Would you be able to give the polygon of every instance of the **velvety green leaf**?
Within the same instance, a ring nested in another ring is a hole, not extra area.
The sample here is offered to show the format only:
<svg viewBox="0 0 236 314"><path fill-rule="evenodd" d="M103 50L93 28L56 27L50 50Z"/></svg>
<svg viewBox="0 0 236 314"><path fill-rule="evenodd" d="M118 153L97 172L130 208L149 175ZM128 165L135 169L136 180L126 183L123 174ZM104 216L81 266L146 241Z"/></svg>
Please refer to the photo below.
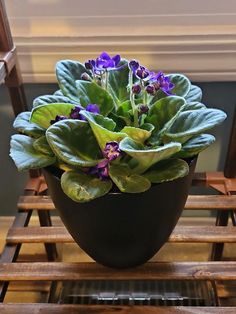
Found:
<svg viewBox="0 0 236 314"><path fill-rule="evenodd" d="M191 85L191 87L188 93L185 97L186 101L189 102L201 102L202 98L202 91L200 87L193 85Z"/></svg>
<svg viewBox="0 0 236 314"><path fill-rule="evenodd" d="M123 133L125 133L131 138L135 141L140 143L144 143L150 136L151 134L151 132L144 129L132 127L130 126L126 126L120 131Z"/></svg>
<svg viewBox="0 0 236 314"><path fill-rule="evenodd" d="M65 96L61 90L56 90L58 91L55 91L53 95L58 96Z"/></svg>
<svg viewBox="0 0 236 314"><path fill-rule="evenodd" d="M33 108L43 105L54 103L67 103L76 105L79 103L65 96L51 95L44 95L36 98L33 102Z"/></svg>
<svg viewBox="0 0 236 314"><path fill-rule="evenodd" d="M54 118L58 115L69 116L71 111L71 109L75 107L76 106L72 104L62 103L55 103L51 104L43 105L37 107L33 109L31 116L31 122L36 124L45 129L46 129L51 125L50 121L56 119Z"/></svg>
<svg viewBox="0 0 236 314"><path fill-rule="evenodd" d="M126 138L121 141L119 146L121 150L128 154L130 156L136 159L139 163L139 165L134 171L141 173L145 171L149 168L154 164L163 159L169 158L170 157L181 149L181 145L180 143L176 143L174 142L166 144L166 145L153 148L143 146L142 144L136 142L129 138Z"/></svg>
<svg viewBox="0 0 236 314"><path fill-rule="evenodd" d="M73 200L77 202L88 202L104 195L108 193L112 186L112 182L109 180L100 180L99 178L95 178L89 175L75 171L68 171L63 174L61 178L61 185L63 190L65 194Z"/></svg>
<svg viewBox="0 0 236 314"><path fill-rule="evenodd" d="M110 71L109 73L108 80L109 91L114 97L118 106L123 102L129 99L129 94L127 90L129 74L129 69L128 65L123 68L119 70ZM122 60L120 64L128 64L126 60Z"/></svg>
<svg viewBox="0 0 236 314"><path fill-rule="evenodd" d="M196 110L181 112L178 117L167 131L164 136L165 140L176 141L183 143L185 142L195 135L202 133L210 129L224 121L227 115L222 111L217 109L204 109L206 110L199 109L201 110Z"/></svg>
<svg viewBox="0 0 236 314"><path fill-rule="evenodd" d="M60 60L56 65L56 73L59 85L61 90L64 95L76 101L79 101L78 93L77 90L76 81L81 79L81 74L85 72L90 75L90 73L84 66L84 65L77 61L69 60Z"/></svg>
<svg viewBox="0 0 236 314"><path fill-rule="evenodd" d="M21 112L16 118L14 122L13 127L19 132L30 136L36 138L40 137L45 134L45 130L39 126L33 123L29 122L31 114L31 112Z"/></svg>
<svg viewBox="0 0 236 314"><path fill-rule="evenodd" d="M141 125L141 129L148 130L146 131L152 132L155 128L153 124L149 123L145 123Z"/></svg>
<svg viewBox="0 0 236 314"><path fill-rule="evenodd" d="M131 102L128 100L126 101L121 104L120 105L117 110L117 115L125 117L130 118L130 110L132 110Z"/></svg>
<svg viewBox="0 0 236 314"><path fill-rule="evenodd" d="M172 118L174 118L181 108L185 105L185 101L184 98L176 96L169 96L159 100L153 104L149 111L147 116L146 121L149 122L155 126L156 130L160 130L164 127L167 122L170 122Z"/></svg>
<svg viewBox="0 0 236 314"><path fill-rule="evenodd" d="M63 120L56 123L49 127L46 133L47 139L53 151L58 158L69 165L86 167L95 166L101 161L102 157L99 147L90 127L88 123L84 121L68 119L69 120Z"/></svg>
<svg viewBox="0 0 236 314"><path fill-rule="evenodd" d="M105 116L106 115L110 112L111 112L114 106L112 98L108 92L93 82L79 80L77 81L76 82L77 90L77 94L79 99L82 106L85 107L90 103L98 105L100 109L100 113Z"/></svg>
<svg viewBox="0 0 236 314"><path fill-rule="evenodd" d="M181 74L168 74L170 75L166 75L170 78L171 82L176 86L170 91L174 94L178 96L185 97L187 96L189 92L191 87L191 83L187 77Z"/></svg>
<svg viewBox="0 0 236 314"><path fill-rule="evenodd" d="M191 157L197 155L202 151L204 150L209 146L215 141L215 137L213 135L207 134L202 134L193 137L185 143L182 145L182 149L175 155L178 157L184 158Z"/></svg>
<svg viewBox="0 0 236 314"><path fill-rule="evenodd" d="M149 170L144 174L144 177L148 179L150 182L155 183L160 183L165 182L172 181L176 179L181 178L187 175L189 171L189 167L187 163L183 160L179 159L174 159L170 158L172 159L163 160L157 163Z"/></svg>
<svg viewBox="0 0 236 314"><path fill-rule="evenodd" d="M113 182L114 182L121 192L130 193L139 193L144 192L150 188L151 184L149 180L140 175L136 174L132 174L128 166L122 165L110 165L109 172L109 174Z"/></svg>
<svg viewBox="0 0 236 314"><path fill-rule="evenodd" d="M41 137L37 139L33 142L33 146L35 149L37 151L43 154L51 156L54 156L54 153L49 145L47 141L46 136L41 136Z"/></svg>
<svg viewBox="0 0 236 314"><path fill-rule="evenodd" d="M129 124L130 120L129 122L128 119L124 117L119 116L116 114L112 112L110 112L108 116L108 118L111 118L115 123L116 124L115 131L119 131L118 132L122 129L128 124Z"/></svg>
<svg viewBox="0 0 236 314"><path fill-rule="evenodd" d="M10 149L10 155L13 160L15 163L19 171L42 168L50 165L54 163L55 163L56 159L55 157L48 156L36 151L33 145L34 141L35 140L25 135L16 134L12 136L10 144L11 148Z"/></svg>
<svg viewBox="0 0 236 314"><path fill-rule="evenodd" d="M108 129L108 123L110 124L112 120L99 115L95 115L87 111L81 111L80 113L85 117L89 123L94 134L100 147L103 151L107 142L114 141L120 142L123 138L127 137L128 136L124 133L118 132L111 131L113 130Z"/></svg>
<svg viewBox="0 0 236 314"><path fill-rule="evenodd" d="M186 104L184 108L184 111L191 110L206 109L207 107L203 104L199 102L190 102Z"/></svg>

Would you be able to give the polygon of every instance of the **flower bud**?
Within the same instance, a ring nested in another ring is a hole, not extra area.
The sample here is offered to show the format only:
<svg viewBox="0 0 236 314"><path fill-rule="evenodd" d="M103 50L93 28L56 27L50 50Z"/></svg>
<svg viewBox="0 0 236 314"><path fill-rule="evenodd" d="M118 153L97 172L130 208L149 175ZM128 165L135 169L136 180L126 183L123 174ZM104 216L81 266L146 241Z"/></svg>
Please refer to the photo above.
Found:
<svg viewBox="0 0 236 314"><path fill-rule="evenodd" d="M141 86L137 84L132 86L132 90L133 94L139 94L141 91Z"/></svg>
<svg viewBox="0 0 236 314"><path fill-rule="evenodd" d="M84 64L86 69L92 70L95 64L95 61L93 60L89 60L84 63L86 64Z"/></svg>
<svg viewBox="0 0 236 314"><path fill-rule="evenodd" d="M81 74L81 80L87 81L91 81L91 79L89 75L85 72Z"/></svg>
<svg viewBox="0 0 236 314"><path fill-rule="evenodd" d="M148 85L146 88L146 92L149 94L153 95L155 92L156 91L154 86L152 85Z"/></svg>
<svg viewBox="0 0 236 314"><path fill-rule="evenodd" d="M147 105L143 104L142 103L139 107L139 113L141 114L145 114L149 111L149 107Z"/></svg>

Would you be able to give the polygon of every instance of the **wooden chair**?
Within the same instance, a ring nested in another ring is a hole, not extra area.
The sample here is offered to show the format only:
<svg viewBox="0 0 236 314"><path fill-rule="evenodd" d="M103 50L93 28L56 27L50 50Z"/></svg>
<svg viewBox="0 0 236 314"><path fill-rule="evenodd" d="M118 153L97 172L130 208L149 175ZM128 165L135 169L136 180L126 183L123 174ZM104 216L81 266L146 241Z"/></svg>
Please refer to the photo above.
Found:
<svg viewBox="0 0 236 314"><path fill-rule="evenodd" d="M19 198L18 209L13 224L9 230L6 240L6 245L0 258L0 313L64 313L117 313L118 309L116 306L102 305L93 306L74 304L53 304L49 302L29 304L11 304L3 303L9 282L23 282L28 283L28 290L32 285L32 281L47 283L52 291L55 286L54 282L59 281L93 280L98 279L105 280L109 278L116 280L207 280L212 282L217 292L221 290L221 295L228 296L234 292L227 288L227 284L236 279L236 261L221 261L225 243L236 243L236 216L235 212L236 206L236 161L236 116L235 116L225 165L224 173L196 173L192 184L212 187L218 191L221 195L189 195L185 209L217 210L216 227L196 226L176 227L168 242L177 243L213 243L210 261L202 262L162 262L148 263L140 268L123 271L116 271L100 266L95 263L65 263L56 261L57 255L55 243L73 243L73 240L64 227L52 227L49 213L54 207L49 196L42 195L45 190L45 182L40 173L31 172L29 180L26 186L24 195ZM18 63L16 49L13 42L3 0L0 1L0 81L4 82L9 90L14 113L17 114L27 109L26 101ZM119 306L119 313L135 313L139 314L166 313L236 313L236 307L221 307L220 296L218 292L217 307L163 307L141 306ZM18 260L21 247L23 243L43 243L46 249L48 261L43 262L29 260L23 263ZM29 224L33 210L38 212L40 223L40 227L30 227ZM231 218L233 226L228 226L228 219Z"/></svg>
<svg viewBox="0 0 236 314"><path fill-rule="evenodd" d="M4 83L9 91L12 107L15 115L19 114L19 113L28 109L24 89L23 82L18 61L16 48L13 41L8 20L4 1L0 0L0 83ZM40 176L40 172L36 171L30 171L30 179L25 190L25 195L34 195L39 193L39 187L42 179ZM1 262L14 262L16 259L19 253L21 245L14 245L14 246L6 244L6 246L1 257ZM13 223L13 227L24 227L28 225L32 212L33 211L23 212L19 209ZM51 220L48 211L39 211L38 213L41 226L51 226ZM45 244L48 260L56 260L57 254L55 244ZM0 284L0 300L2 300L4 293L7 287L7 284Z"/></svg>

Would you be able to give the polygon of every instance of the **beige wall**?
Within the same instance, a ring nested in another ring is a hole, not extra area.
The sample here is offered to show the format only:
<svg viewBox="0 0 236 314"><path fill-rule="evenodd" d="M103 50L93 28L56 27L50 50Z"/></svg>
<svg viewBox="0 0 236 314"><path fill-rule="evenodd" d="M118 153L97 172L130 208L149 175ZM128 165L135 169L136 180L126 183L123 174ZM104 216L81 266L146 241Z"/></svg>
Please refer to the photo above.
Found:
<svg viewBox="0 0 236 314"><path fill-rule="evenodd" d="M104 50L113 53L120 52L124 57L140 59L147 66L155 70L161 69L167 72L182 72L188 75L195 81L219 81L236 80L236 0L219 0L135 0L101 0L95 1L83 0L5 0L14 37L18 48L23 75L26 82L54 82L54 65L57 60L65 58L78 59L82 61L95 55Z"/></svg>

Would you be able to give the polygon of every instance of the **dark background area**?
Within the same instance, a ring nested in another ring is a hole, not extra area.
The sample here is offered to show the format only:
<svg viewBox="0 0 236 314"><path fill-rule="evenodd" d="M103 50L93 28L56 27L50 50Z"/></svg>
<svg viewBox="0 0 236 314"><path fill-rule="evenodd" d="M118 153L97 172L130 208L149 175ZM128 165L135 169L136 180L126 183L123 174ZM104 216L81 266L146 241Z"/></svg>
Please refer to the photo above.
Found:
<svg viewBox="0 0 236 314"><path fill-rule="evenodd" d="M200 83L196 82L195 84L201 87L203 91L203 103L212 108L218 108L224 110L228 116L227 120L213 131L211 133L216 136L216 142L199 156L197 167L197 171L207 171L223 170L232 121L234 111L236 102L236 82L204 82ZM0 215L4 215L9 216L14 214L16 210L16 205L18 197L21 194L28 175L27 173L19 173L13 163L9 156L9 143L11 134L14 133L12 126L14 118L7 90L4 86L1 86L0 91L0 123L1 127L0 138L0 198L1 202ZM25 84L25 90L29 106L31 105L34 98L40 95L55 93L53 92L58 89L56 84Z"/></svg>

